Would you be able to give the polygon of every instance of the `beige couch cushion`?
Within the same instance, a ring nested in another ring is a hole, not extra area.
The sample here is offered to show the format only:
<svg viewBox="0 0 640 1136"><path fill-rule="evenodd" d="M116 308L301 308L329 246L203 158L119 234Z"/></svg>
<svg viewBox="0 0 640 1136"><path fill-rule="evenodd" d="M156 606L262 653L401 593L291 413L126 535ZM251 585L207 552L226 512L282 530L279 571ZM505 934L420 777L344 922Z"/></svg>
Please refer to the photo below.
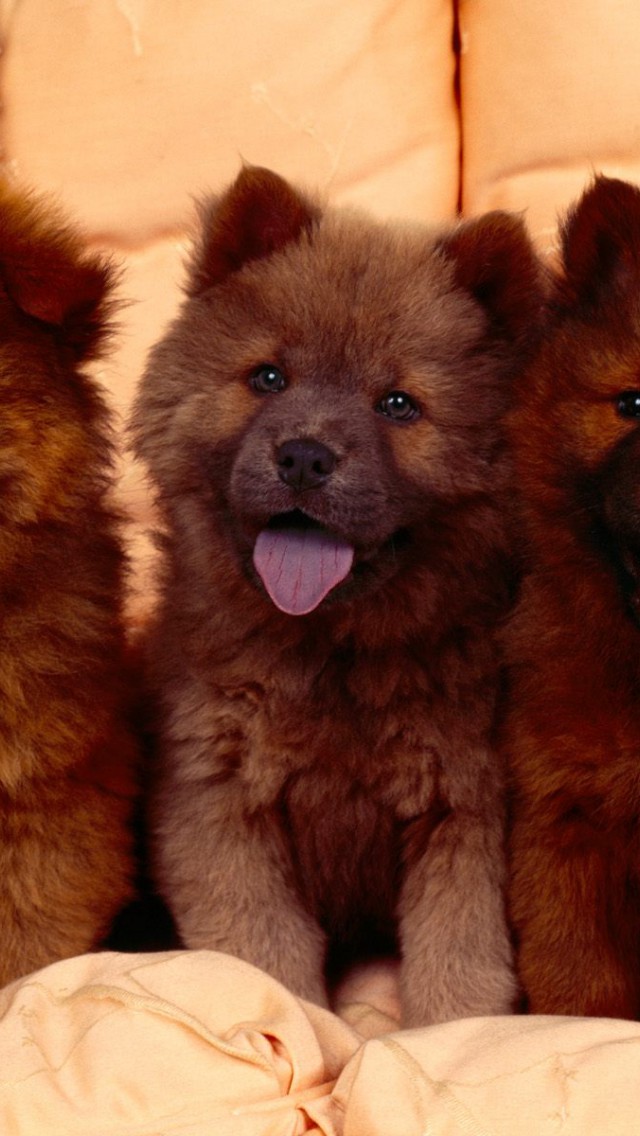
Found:
<svg viewBox="0 0 640 1136"><path fill-rule="evenodd" d="M18 175L44 189L61 192L65 202L94 236L133 248L182 230L189 213L190 195L235 177L241 158L330 190L332 195L361 201L385 214L450 216L458 201L457 122L453 97L452 6L445 0L410 0L391 6L384 0L307 0L284 0L272 5L240 0L228 5L201 0L94 0L90 3L60 4L59 0L26 0L5 4L3 76L3 145Z"/></svg>
<svg viewBox="0 0 640 1136"><path fill-rule="evenodd" d="M594 170L640 183L640 141L638 111L640 101L640 11L636 0L538 0L523 4L510 0L462 0L460 7L461 35L461 78L464 163L462 200L465 213L476 214L492 208L524 209L531 230L545 250L555 246L557 217L581 192Z"/></svg>

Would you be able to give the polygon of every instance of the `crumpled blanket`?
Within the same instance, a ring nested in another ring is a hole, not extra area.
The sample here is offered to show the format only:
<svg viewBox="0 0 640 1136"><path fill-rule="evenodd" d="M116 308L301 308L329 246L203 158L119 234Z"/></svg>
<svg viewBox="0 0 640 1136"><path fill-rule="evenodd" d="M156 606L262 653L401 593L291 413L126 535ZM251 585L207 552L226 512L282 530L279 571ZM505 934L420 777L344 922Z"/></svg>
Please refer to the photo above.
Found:
<svg viewBox="0 0 640 1136"><path fill-rule="evenodd" d="M640 1123L640 1024L614 1020L526 1017L469 1019L418 1030L387 1032L368 1038L341 1017L296 998L273 979L241 961L218 953L201 951L135 955L109 953L83 956L55 964L0 991L0 1133L4 1136L297 1136L303 1133L343 1136L580 1136L637 1134ZM373 1032L391 1024L380 1014L367 1015L362 1007L346 1007L346 1016Z"/></svg>

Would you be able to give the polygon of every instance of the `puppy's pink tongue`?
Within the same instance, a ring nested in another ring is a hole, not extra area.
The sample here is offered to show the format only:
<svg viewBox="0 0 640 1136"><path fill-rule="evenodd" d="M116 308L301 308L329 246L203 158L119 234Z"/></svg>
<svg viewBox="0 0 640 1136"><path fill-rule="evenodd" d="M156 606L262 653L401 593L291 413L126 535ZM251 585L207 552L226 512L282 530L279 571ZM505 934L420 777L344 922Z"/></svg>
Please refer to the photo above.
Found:
<svg viewBox="0 0 640 1136"><path fill-rule="evenodd" d="M290 615L304 615L315 609L330 591L345 579L351 569L354 553L352 546L338 537L321 528L300 528L291 526L264 530L258 535L253 554L254 565L271 599L280 610Z"/></svg>

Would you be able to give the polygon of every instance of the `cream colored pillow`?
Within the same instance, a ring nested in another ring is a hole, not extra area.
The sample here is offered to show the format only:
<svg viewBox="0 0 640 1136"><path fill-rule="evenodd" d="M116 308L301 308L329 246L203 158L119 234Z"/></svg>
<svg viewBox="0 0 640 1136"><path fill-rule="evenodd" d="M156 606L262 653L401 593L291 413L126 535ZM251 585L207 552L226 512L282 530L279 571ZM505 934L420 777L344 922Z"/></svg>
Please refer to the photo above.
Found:
<svg viewBox="0 0 640 1136"><path fill-rule="evenodd" d="M463 145L463 209L469 215L495 208L525 210L528 222L542 249L552 250L556 243L557 217L580 193L596 171L640 183L640 10L636 0L532 0L463 0L460 6Z"/></svg>
<svg viewBox="0 0 640 1136"><path fill-rule="evenodd" d="M419 1030L390 1033L366 1041L339 1017L294 997L273 979L239 960L211 952L173 952L155 955L92 955L58 963L0 992L0 1132L10 1136L299 1136L515 1136L637 1136L640 1105L640 1024L611 1020L516 1018L471 1019Z"/></svg>

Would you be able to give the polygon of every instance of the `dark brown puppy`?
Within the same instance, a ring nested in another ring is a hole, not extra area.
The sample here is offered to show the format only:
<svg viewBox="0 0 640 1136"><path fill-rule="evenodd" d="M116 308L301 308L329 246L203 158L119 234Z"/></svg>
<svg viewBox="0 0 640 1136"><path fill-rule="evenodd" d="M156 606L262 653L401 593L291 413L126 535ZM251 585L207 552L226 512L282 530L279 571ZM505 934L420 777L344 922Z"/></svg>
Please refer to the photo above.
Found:
<svg viewBox="0 0 640 1136"><path fill-rule="evenodd" d="M76 234L33 198L22 197L0 184L0 616L3 640L0 650L0 985L49 962L96 946L131 889L131 843L128 822L131 809L133 745L124 719L123 638L119 610L122 582L122 558L114 519L106 504L110 456L105 408L93 383L78 368L98 351L104 335L110 271L99 259L85 255Z"/></svg>
<svg viewBox="0 0 640 1136"><path fill-rule="evenodd" d="M511 906L519 943L519 970L532 1012L640 1017L640 642L638 585L640 564L640 190L625 183L599 177L570 214L562 230L565 277L558 282L548 342L519 385L519 406L510 423L517 486L521 491L529 573L506 643L513 672L505 744L515 783Z"/></svg>
<svg viewBox="0 0 640 1136"><path fill-rule="evenodd" d="M499 213L443 233L380 224L349 211L326 209L270 172L248 167L226 194L207 203L181 315L151 356L134 417L138 452L150 465L168 521L163 603L149 658L160 701L160 761L152 808L156 876L188 946L222 949L254 962L309 999L326 999L323 970L328 943L360 950L399 926L405 1020L417 1023L510 1009L514 988L504 913L502 774L491 744L498 673L491 634L509 599L507 544L499 505L503 475L498 423L508 397L510 375L530 340L541 307L538 267L520 221Z"/></svg>

